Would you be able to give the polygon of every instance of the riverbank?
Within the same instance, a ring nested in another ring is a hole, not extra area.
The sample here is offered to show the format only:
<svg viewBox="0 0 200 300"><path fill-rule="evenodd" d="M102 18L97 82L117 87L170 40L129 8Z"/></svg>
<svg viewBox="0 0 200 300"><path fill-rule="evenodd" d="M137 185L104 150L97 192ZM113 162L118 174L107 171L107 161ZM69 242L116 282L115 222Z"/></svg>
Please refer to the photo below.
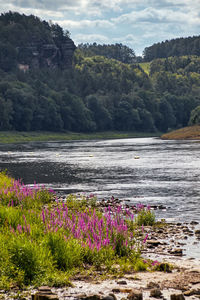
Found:
<svg viewBox="0 0 200 300"><path fill-rule="evenodd" d="M170 245L170 239L175 237L178 244L177 236L174 236L174 232L188 238L192 232L187 227L193 228L194 236L199 224L165 224L165 235L162 228L158 230L156 236L152 227L145 228L145 231L150 231L154 234L149 236L143 256L145 261L149 256L158 267L151 271L140 271L126 270L122 273L111 274L104 277L105 269L103 266L94 272L89 272L89 266L85 265L85 272L81 271L75 275L71 277L71 286L54 287L48 286L41 286L37 288L30 287L25 290L13 289L6 293L0 292L0 299L8 300L12 299L37 300L43 299L48 300L75 300L79 299L86 300L138 300L142 299L145 300L149 299L182 300L186 299L191 300L199 299L200 293L200 259L193 259L190 257L185 257L181 251L178 251L161 253L157 246L162 244L163 246L168 244L163 242L163 238L169 241L168 248ZM161 230L162 236L158 235ZM121 267L116 265L117 268Z"/></svg>
<svg viewBox="0 0 200 300"><path fill-rule="evenodd" d="M200 140L200 125L195 125L197 126L191 126L179 129L165 134L161 136L162 139L171 140Z"/></svg>
<svg viewBox="0 0 200 300"><path fill-rule="evenodd" d="M76 195L67 196L54 194L35 184L32 188L23 185L20 181L16 181L0 172L0 189L1 193L0 202L0 299L9 300L13 299L34 300L73 300L77 299L94 300L117 300L126 299L130 300L155 298L176 299L193 299L200 294L200 256L192 257L186 252L188 244L199 247L200 235L200 224L195 221L180 223L168 223L164 220L156 221L154 213L157 209L165 209L165 207L155 206L151 208L140 203L134 206L130 206L125 202L114 198L98 200L93 194L88 196Z"/></svg>
<svg viewBox="0 0 200 300"><path fill-rule="evenodd" d="M12 143L30 142L35 141L62 141L81 140L104 139L119 139L128 138L151 137L155 137L155 136L159 137L161 133L152 133L130 132L115 132L111 131L109 132L85 133L76 133L68 132L64 133L58 132L29 132L1 131L0 134L0 143L5 143L3 144Z"/></svg>

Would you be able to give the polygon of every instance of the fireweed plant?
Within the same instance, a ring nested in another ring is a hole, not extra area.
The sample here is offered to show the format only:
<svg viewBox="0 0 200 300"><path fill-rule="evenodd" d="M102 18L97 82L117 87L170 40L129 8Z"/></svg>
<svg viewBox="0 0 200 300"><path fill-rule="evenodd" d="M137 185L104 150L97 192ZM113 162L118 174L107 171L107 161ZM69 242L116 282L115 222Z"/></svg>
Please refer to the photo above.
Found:
<svg viewBox="0 0 200 300"><path fill-rule="evenodd" d="M79 272L97 273L103 269L105 274L119 275L127 271L145 270L152 266L151 262L144 261L140 254L148 235L145 234L144 225L152 225L155 221L155 217L149 208L139 205L130 209L125 209L119 205L104 208L102 212L95 206L96 200L93 195L78 197L70 194L63 203L59 202L53 192L37 185L30 187L25 185L19 180L14 180L4 173L0 173L0 288L7 289L13 286L19 286L45 284L59 286L69 284L69 278Z"/></svg>

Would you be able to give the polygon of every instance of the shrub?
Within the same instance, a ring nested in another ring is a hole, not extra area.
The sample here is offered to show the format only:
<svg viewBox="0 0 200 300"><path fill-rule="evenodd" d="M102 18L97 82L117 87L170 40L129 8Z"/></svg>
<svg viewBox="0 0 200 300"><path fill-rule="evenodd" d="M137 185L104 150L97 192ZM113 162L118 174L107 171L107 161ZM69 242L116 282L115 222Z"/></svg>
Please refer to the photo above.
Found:
<svg viewBox="0 0 200 300"><path fill-rule="evenodd" d="M149 207L147 208L143 207L145 208L142 208L142 209L138 211L137 216L135 218L135 223L140 226L144 225L145 226L149 225L150 226L154 225L155 223L155 215L153 211L151 211Z"/></svg>

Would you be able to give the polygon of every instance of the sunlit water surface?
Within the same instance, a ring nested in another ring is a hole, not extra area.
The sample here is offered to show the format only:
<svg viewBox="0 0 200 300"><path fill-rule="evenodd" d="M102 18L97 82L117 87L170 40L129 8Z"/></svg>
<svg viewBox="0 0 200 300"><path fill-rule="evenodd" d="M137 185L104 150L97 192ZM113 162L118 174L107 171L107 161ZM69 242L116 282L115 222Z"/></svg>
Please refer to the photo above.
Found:
<svg viewBox="0 0 200 300"><path fill-rule="evenodd" d="M10 174L16 178L22 178L25 184L31 184L35 181L67 194L80 192L88 194L93 193L97 195L99 199L103 198L107 199L113 195L121 200L129 200L128 204L135 204L139 202L152 205L163 205L167 209L161 209L156 211L157 218L165 218L169 221L174 221L189 222L193 220L200 222L200 141L164 141L157 138L132 138L130 139L125 139L59 142L38 142L20 144L0 145L0 169L7 168Z"/></svg>

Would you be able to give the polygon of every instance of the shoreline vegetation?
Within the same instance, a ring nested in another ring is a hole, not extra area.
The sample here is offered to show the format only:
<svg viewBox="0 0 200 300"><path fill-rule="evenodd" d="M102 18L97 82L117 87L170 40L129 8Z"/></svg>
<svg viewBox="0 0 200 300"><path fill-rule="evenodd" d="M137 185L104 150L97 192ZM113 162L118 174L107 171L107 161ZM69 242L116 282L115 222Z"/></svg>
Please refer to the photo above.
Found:
<svg viewBox="0 0 200 300"><path fill-rule="evenodd" d="M168 243L174 233L178 240L188 233L200 238L200 230L194 230L198 222L193 222L189 225L173 224L167 223L163 220L156 221L154 211L150 206L146 206L140 203L130 206L115 198L98 200L93 194L87 195L79 195L57 196L54 191L45 189L45 187L35 184L31 187L24 185L20 180L16 180L8 176L5 172L0 172L0 299L31 299L39 299L45 296L48 299L64 300L68 297L87 300L96 299L108 299L102 296L105 290L104 285L109 283L111 293L107 292L111 300L118 299L115 294L120 294L119 300L126 295L128 299L141 299L145 293L152 298L171 293L170 287L183 296L187 284L189 289L190 281L194 282L194 275L185 271L184 267L177 267L165 261L159 261L153 257L159 253L175 256L183 256L183 251L179 248L173 249L174 245ZM192 295L197 295L200 289L186 291ZM194 274L198 283L200 279L200 270ZM88 289L93 289L94 295L88 295ZM165 273L167 273L167 279L171 278L171 282L166 279ZM110 284L118 284L117 288ZM140 298L134 298L136 294ZM168 242L162 241L167 238ZM101 294L97 294L98 289Z"/></svg>
<svg viewBox="0 0 200 300"><path fill-rule="evenodd" d="M173 131L162 135L161 138L161 139L172 140L200 140L200 125L196 125L194 126L190 126L186 127L176 130Z"/></svg>
<svg viewBox="0 0 200 300"><path fill-rule="evenodd" d="M70 279L76 275L82 273L86 275L95 274L103 268L105 277L122 275L125 271L154 270L159 264L149 259L144 261L140 254L148 236L144 229L144 225L153 225L155 221L155 215L149 208L141 204L129 208L117 203L113 196L111 200L112 206L108 204L102 208L97 207L97 200L92 193L89 197L72 195L60 201L52 190L48 190L36 184L32 187L26 186L19 180L15 180L1 171L0 179L0 289L9 290L13 285L21 288L31 285L36 286L40 285L61 286L70 285Z"/></svg>
<svg viewBox="0 0 200 300"><path fill-rule="evenodd" d="M161 133L137 132L123 132L111 131L105 132L85 133L63 132L46 132L40 131L30 132L8 131L0 131L0 144L17 143L29 142L38 141L62 141L81 140L104 139L114 139L133 138L156 137L160 137Z"/></svg>

